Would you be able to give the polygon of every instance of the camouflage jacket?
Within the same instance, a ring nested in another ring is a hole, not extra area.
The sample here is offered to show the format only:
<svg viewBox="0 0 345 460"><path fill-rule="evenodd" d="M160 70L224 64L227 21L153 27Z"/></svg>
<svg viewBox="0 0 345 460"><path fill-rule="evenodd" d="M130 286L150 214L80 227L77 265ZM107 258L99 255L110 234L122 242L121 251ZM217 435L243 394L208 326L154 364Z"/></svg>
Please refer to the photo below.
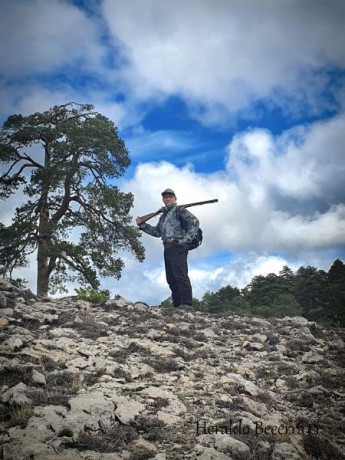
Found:
<svg viewBox="0 0 345 460"><path fill-rule="evenodd" d="M193 214L183 207L178 207L176 204L165 208L156 226L151 226L150 224L144 223L139 226L141 230L150 235L157 237L161 237L163 243L177 242L179 244L186 246L194 239L199 227L199 221Z"/></svg>

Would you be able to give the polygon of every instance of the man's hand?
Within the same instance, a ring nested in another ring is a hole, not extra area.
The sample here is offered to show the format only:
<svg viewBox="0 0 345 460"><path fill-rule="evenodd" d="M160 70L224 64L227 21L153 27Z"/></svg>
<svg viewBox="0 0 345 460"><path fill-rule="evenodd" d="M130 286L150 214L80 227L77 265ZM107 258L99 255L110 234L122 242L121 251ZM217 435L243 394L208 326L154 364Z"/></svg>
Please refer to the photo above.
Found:
<svg viewBox="0 0 345 460"><path fill-rule="evenodd" d="M139 217L137 217L136 220L137 225L140 226L141 222L142 224L142 219Z"/></svg>

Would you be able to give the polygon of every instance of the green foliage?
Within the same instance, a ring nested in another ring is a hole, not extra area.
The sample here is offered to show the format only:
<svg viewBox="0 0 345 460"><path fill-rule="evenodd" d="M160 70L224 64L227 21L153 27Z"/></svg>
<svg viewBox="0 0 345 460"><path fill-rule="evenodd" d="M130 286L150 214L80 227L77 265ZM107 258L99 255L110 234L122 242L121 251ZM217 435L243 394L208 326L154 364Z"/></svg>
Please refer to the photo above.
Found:
<svg viewBox="0 0 345 460"><path fill-rule="evenodd" d="M168 297L168 298L162 301L159 306L161 308L172 308L173 306L172 298L170 297Z"/></svg>
<svg viewBox="0 0 345 460"><path fill-rule="evenodd" d="M308 320L315 321L326 326L345 327L345 264L338 259L332 265L328 273L311 266L300 267L295 274L288 266L284 266L279 275L272 274L256 276L242 291L227 285L216 292L206 292L198 305L198 310L213 313L224 313L228 312L246 316L260 316L265 318L291 316L305 316Z"/></svg>
<svg viewBox="0 0 345 460"><path fill-rule="evenodd" d="M299 304L295 298L292 294L280 294L275 298L271 304L261 306L257 305L250 309L253 315L267 318L270 317L280 317L291 316L289 317L297 316L301 316L301 308Z"/></svg>
<svg viewBox="0 0 345 460"><path fill-rule="evenodd" d="M234 311L234 306L238 305L238 300L233 304L232 302L235 298L240 296L240 291L238 288L234 288L229 285L227 285L215 293L207 291L204 295L201 301L204 309L210 313L219 313L229 311Z"/></svg>
<svg viewBox="0 0 345 460"><path fill-rule="evenodd" d="M311 266L300 267L296 274L293 285L293 292L297 300L300 304L302 308L302 314L309 319L316 321L319 319L319 310L323 308L325 297L325 290L328 283L327 274L323 271Z"/></svg>
<svg viewBox="0 0 345 460"><path fill-rule="evenodd" d="M289 289L289 287L285 279L281 276L271 273L266 276L258 275L260 276L255 276L251 282L247 287L245 291L245 297L251 307L258 306L267 305L271 305L274 301L279 295L287 293Z"/></svg>
<svg viewBox="0 0 345 460"><path fill-rule="evenodd" d="M128 250L141 262L144 258L144 249L139 240L141 232L131 224L132 218L129 213L133 204L133 194L120 192L113 181L122 175L131 162L123 140L119 137L114 123L94 110L92 105L71 103L60 106L55 106L48 111L27 116L13 115L8 118L0 132L0 161L7 166L7 170L0 178L0 198L6 199L19 190L28 200L16 209L11 226L0 225L0 276L11 276L14 269L26 266L29 254L37 251L38 269L38 295L43 296L49 292L63 291L68 280L89 284L95 289L99 289L99 277L113 277L120 278L124 263L118 255L119 251Z"/></svg>
<svg viewBox="0 0 345 460"><path fill-rule="evenodd" d="M323 297L324 298L323 307L320 312L320 317L317 319L322 323L334 326L341 327L345 327L345 264L338 259L332 263L332 265L327 275L328 279L327 287L325 289Z"/></svg>
<svg viewBox="0 0 345 460"><path fill-rule="evenodd" d="M94 289L90 286L85 287L87 288L76 288L75 290L78 295L78 299L85 300L97 305L105 303L109 298L110 297L110 293L108 290L104 290L98 291Z"/></svg>
<svg viewBox="0 0 345 460"><path fill-rule="evenodd" d="M22 289L26 289L26 285L28 284L28 281L24 279L20 278L14 278L16 279L8 278L4 278L8 281L13 285L18 288Z"/></svg>

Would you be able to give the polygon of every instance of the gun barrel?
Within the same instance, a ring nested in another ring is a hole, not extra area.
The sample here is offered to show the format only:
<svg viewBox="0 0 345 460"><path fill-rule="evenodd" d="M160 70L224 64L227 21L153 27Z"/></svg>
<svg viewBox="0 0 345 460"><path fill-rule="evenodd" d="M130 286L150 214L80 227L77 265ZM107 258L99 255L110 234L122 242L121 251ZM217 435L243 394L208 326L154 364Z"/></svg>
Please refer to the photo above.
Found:
<svg viewBox="0 0 345 460"><path fill-rule="evenodd" d="M200 202L188 203L190 204L180 205L180 206L185 208L188 207L189 207L197 205L202 205L212 203L218 202L218 199L211 199L213 200L209 200Z"/></svg>
<svg viewBox="0 0 345 460"><path fill-rule="evenodd" d="M202 205L212 203L218 202L218 199L214 199L210 200L198 202L197 202L181 205L179 206L185 208L198 205ZM161 207L158 211L139 217L141 219L141 223L143 223L159 214L163 212L164 206L162 209Z"/></svg>

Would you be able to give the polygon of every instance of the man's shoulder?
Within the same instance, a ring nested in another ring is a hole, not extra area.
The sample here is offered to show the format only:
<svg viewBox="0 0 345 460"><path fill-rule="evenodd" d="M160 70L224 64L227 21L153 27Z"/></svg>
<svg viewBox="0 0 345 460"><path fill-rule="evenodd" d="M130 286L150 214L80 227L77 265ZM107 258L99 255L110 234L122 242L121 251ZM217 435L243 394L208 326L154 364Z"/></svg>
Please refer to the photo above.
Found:
<svg viewBox="0 0 345 460"><path fill-rule="evenodd" d="M195 225L198 223L198 220L195 215L185 208L181 206L179 208L179 216L185 221Z"/></svg>
<svg viewBox="0 0 345 460"><path fill-rule="evenodd" d="M179 213L184 216L194 216L189 210L182 206L177 206L178 210Z"/></svg>

